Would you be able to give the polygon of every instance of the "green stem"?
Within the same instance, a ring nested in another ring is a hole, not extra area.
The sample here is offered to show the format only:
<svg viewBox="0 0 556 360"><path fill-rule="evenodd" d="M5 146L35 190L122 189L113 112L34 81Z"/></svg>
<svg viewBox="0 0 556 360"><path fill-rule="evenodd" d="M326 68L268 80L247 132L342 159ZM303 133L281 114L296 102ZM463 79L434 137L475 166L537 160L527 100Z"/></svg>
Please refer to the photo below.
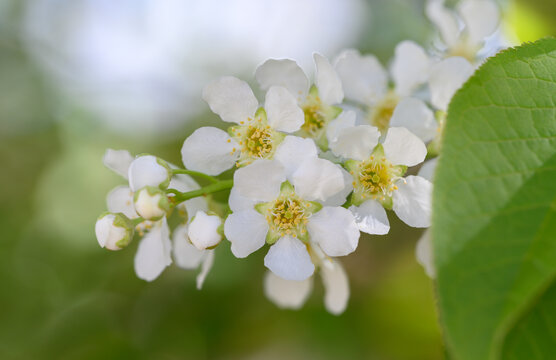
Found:
<svg viewBox="0 0 556 360"><path fill-rule="evenodd" d="M176 190L172 189L168 189L167 192L175 194L175 195L172 199L177 204L182 202L196 197L205 196L209 194L229 189L233 186L233 180L225 180L214 183L201 188L200 189L187 192L180 192Z"/></svg>
<svg viewBox="0 0 556 360"><path fill-rule="evenodd" d="M179 174L183 174L200 177L209 181L212 183L217 183L220 181L214 177L200 172L184 169L172 169L172 172L174 175Z"/></svg>
<svg viewBox="0 0 556 360"><path fill-rule="evenodd" d="M134 227L143 222L145 220L141 217L139 217L137 218L131 219L131 221Z"/></svg>

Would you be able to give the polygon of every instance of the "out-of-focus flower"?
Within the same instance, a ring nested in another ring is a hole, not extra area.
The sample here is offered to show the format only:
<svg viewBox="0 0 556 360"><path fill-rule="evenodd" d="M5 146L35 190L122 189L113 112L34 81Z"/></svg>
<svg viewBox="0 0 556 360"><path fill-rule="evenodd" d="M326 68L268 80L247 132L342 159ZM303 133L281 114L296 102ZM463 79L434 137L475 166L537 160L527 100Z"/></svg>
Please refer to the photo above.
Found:
<svg viewBox="0 0 556 360"><path fill-rule="evenodd" d="M432 65L428 82L431 98L431 104L437 109L446 112L449 104L453 96L456 92L468 79L473 74L474 69L470 62L462 57L449 57Z"/></svg>
<svg viewBox="0 0 556 360"><path fill-rule="evenodd" d="M192 270L201 267L201 271L197 276L197 288L201 289L205 279L213 265L214 261L214 250L199 250L197 247L193 245L189 236L189 228L187 224L180 224L173 232L173 254L176 265L184 269Z"/></svg>
<svg viewBox="0 0 556 360"><path fill-rule="evenodd" d="M500 16L498 6L494 0L464 0L459 2L456 11L448 9L444 6L444 0L428 0L426 7L426 14L431 21L438 29L442 42L440 50L444 52L448 57L453 56L459 56L464 58L473 63L477 60L477 54L485 44L485 39L494 33L498 26ZM463 23L463 28L459 25Z"/></svg>
<svg viewBox="0 0 556 360"><path fill-rule="evenodd" d="M290 280L286 280L269 271L265 276L264 281L264 289L266 297L281 308L288 309L297 309L301 308L307 299L311 292L313 287L313 276L301 281ZM346 308L349 297L349 285L347 276L339 261L335 260L325 259L319 268L325 291L324 300L326 309L331 313L337 315L341 314Z"/></svg>
<svg viewBox="0 0 556 360"><path fill-rule="evenodd" d="M264 90L277 86L281 86L287 89L296 99L304 114L304 121L299 132L300 136L312 138L323 149L327 149L325 134L328 123L338 116L342 109L336 106L342 102L344 95L341 81L336 72L327 59L316 52L313 56L316 69L314 85L310 87L308 78L295 61L288 59L269 59L257 68L255 75L260 86Z"/></svg>
<svg viewBox="0 0 556 360"><path fill-rule="evenodd" d="M395 54L390 71L390 75L394 83L394 88L390 90L388 85L389 79L388 73L373 55L361 55L357 50L351 49L345 50L335 59L335 68L340 76L347 99L362 107L365 113L366 121L384 133L390 127L405 127L425 142L432 140L436 133L437 124L433 113L422 100L412 96L415 91L428 80L431 62L425 51L418 45L410 41L403 41L396 46Z"/></svg>

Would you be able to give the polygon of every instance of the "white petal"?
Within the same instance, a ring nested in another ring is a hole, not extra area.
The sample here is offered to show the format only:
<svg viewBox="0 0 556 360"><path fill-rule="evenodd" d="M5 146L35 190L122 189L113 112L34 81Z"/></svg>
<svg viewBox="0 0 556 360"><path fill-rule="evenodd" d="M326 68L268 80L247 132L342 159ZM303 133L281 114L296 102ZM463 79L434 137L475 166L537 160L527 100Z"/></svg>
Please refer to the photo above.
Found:
<svg viewBox="0 0 556 360"><path fill-rule="evenodd" d="M338 117L330 122L327 127L326 133L328 142L330 143L336 140L342 130L355 126L356 120L356 112L352 110L343 110Z"/></svg>
<svg viewBox="0 0 556 360"><path fill-rule="evenodd" d="M264 259L265 266L278 276L286 280L302 281L308 278L314 273L315 267L312 262L306 247L299 239L288 236L286 236L279 239L275 244L271 246L267 254Z"/></svg>
<svg viewBox="0 0 556 360"><path fill-rule="evenodd" d="M425 162L424 163L420 169L417 175L426 179L432 182L433 180L434 175L436 166L438 161L438 157L432 159Z"/></svg>
<svg viewBox="0 0 556 360"><path fill-rule="evenodd" d="M410 97L401 99L395 108L390 123L390 127L402 127L406 128L414 134L418 136L423 142L431 141L436 136L438 125L433 112L424 102L418 99Z"/></svg>
<svg viewBox="0 0 556 360"><path fill-rule="evenodd" d="M175 228L172 235L173 241L173 254L176 265L184 269L196 269L200 264L205 255L205 251L199 250L188 240L188 226L183 224Z"/></svg>
<svg viewBox="0 0 556 360"><path fill-rule="evenodd" d="M343 51L337 58L335 62L335 68L341 79L346 98L364 104L368 104L376 102L386 94L388 83L388 74L377 59L371 55L361 56L357 50L351 49Z"/></svg>
<svg viewBox="0 0 556 360"><path fill-rule="evenodd" d="M252 209L232 213L228 216L224 225L224 232L227 239L232 243L231 250L234 255L239 258L243 258L262 247L265 243L267 233L269 228L268 223L263 215Z"/></svg>
<svg viewBox="0 0 556 360"><path fill-rule="evenodd" d="M197 182L192 179L189 175L182 174L178 174L173 176L168 187L168 188L177 190L182 192L186 192L199 189L200 187ZM196 197L179 204L177 207L184 211L192 218L197 211L208 211L208 205L206 197Z"/></svg>
<svg viewBox="0 0 556 360"><path fill-rule="evenodd" d="M387 159L394 165L414 166L424 161L427 151L425 144L416 136L406 129L401 127L391 127L388 131L383 144L384 152Z"/></svg>
<svg viewBox="0 0 556 360"><path fill-rule="evenodd" d="M360 231L370 234L381 235L388 234L390 227L386 212L383 206L378 201L370 199L361 204L359 207L355 206L351 206L349 209L353 214L356 222Z"/></svg>
<svg viewBox="0 0 556 360"><path fill-rule="evenodd" d="M157 278L166 267L172 263L171 254L171 244L169 236L169 230L165 217L161 221L157 222L153 228L145 235L139 244L137 252L135 256L134 263L135 271L138 277L147 281L151 281Z"/></svg>
<svg viewBox="0 0 556 360"><path fill-rule="evenodd" d="M108 168L126 179L128 178L128 170L130 165L134 158L127 150L119 150L107 149L104 155L103 160L103 164Z"/></svg>
<svg viewBox="0 0 556 360"><path fill-rule="evenodd" d="M487 36L491 35L496 29L498 25L500 16L498 7L495 1L487 0L462 0L457 8L466 26L465 31L466 29L470 42L473 44L481 44Z"/></svg>
<svg viewBox="0 0 556 360"><path fill-rule="evenodd" d="M291 183L294 185L296 193L303 198L310 201L317 200L325 201L330 197L336 194L344 188L344 181L342 173L335 164L327 160L316 158L305 160L298 169L292 174Z"/></svg>
<svg viewBox="0 0 556 360"><path fill-rule="evenodd" d="M380 136L378 128L368 125L359 125L341 130L335 140L329 144L330 148L335 155L350 159L361 160L368 158L378 143Z"/></svg>
<svg viewBox="0 0 556 360"><path fill-rule="evenodd" d="M453 46L457 43L459 35L459 28L457 20L452 12L444 7L444 0L428 0L426 7L426 15L438 29L443 40L449 47Z"/></svg>
<svg viewBox="0 0 556 360"><path fill-rule="evenodd" d="M430 62L429 58L423 48L412 41L403 41L396 46L394 58L391 68L392 77L396 87L396 94L403 96L408 96L420 85L425 83L428 78Z"/></svg>
<svg viewBox="0 0 556 360"><path fill-rule="evenodd" d="M319 54L315 53L313 56L316 67L316 78L315 82L318 89L319 96L324 103L331 105L338 104L342 102L344 95L342 88L342 83L339 76L333 67L326 58Z"/></svg>
<svg viewBox="0 0 556 360"><path fill-rule="evenodd" d="M430 227L431 207L432 183L422 177L416 176L409 176L404 179L400 179L396 183L398 190L394 191L393 196L393 209L397 216L408 225L414 227Z"/></svg>
<svg viewBox="0 0 556 360"><path fill-rule="evenodd" d="M320 211L310 217L307 226L308 231L312 241L318 244L325 253L329 256L344 256L354 251L357 247L360 235L359 230L352 213L348 210L342 207L323 207Z"/></svg>
<svg viewBox="0 0 556 360"><path fill-rule="evenodd" d="M201 127L193 132L184 142L181 152L183 163L187 169L202 172L209 175L217 175L226 170L230 169L235 163L239 155L239 146L236 141L229 136L225 131L214 127Z"/></svg>
<svg viewBox="0 0 556 360"><path fill-rule="evenodd" d="M461 57L450 57L437 63L432 66L429 78L429 86L431 94L431 101L432 105L441 110L447 110L449 104L454 94L467 80L472 74L474 70L472 65L465 59Z"/></svg>
<svg viewBox="0 0 556 360"><path fill-rule="evenodd" d="M193 219L189 225L188 235L191 242L200 250L204 250L216 246L221 240L221 236L218 232L218 229L222 223L222 221L218 215L208 215L203 211L197 211Z"/></svg>
<svg viewBox="0 0 556 360"><path fill-rule="evenodd" d="M253 117L259 105L258 101L247 83L234 77L226 76L212 82L205 86L202 97L208 104L213 112L219 115L223 121L239 123Z"/></svg>
<svg viewBox="0 0 556 360"><path fill-rule="evenodd" d="M312 277L301 281L286 280L276 275L270 271L268 271L265 276L264 281L264 290L266 297L279 307L286 309L299 309L304 304L312 290Z"/></svg>
<svg viewBox="0 0 556 360"><path fill-rule="evenodd" d="M197 275L196 282L197 289L200 290L202 287L206 278L214 263L214 250L207 250L203 259L201 270L199 274Z"/></svg>
<svg viewBox="0 0 556 360"><path fill-rule="evenodd" d="M344 269L339 262L334 261L331 266L322 266L320 269L325 291L325 296L324 300L326 309L331 313L337 315L341 314L346 308L350 293L348 279Z"/></svg>
<svg viewBox="0 0 556 360"><path fill-rule="evenodd" d="M286 171L286 176L289 178L305 160L318 157L318 150L313 140L289 135L291 136L286 136L275 152L274 159L280 162L284 167Z"/></svg>
<svg viewBox="0 0 556 360"><path fill-rule="evenodd" d="M344 181L344 186L342 190L328 198L324 201L319 201L324 206L339 206L343 205L346 201L348 196L353 190L353 184L352 186L353 179L350 173L348 172L339 165L336 165L342 173Z"/></svg>
<svg viewBox="0 0 556 360"><path fill-rule="evenodd" d="M431 278L436 278L436 272L433 255L433 250L430 235L430 231L428 228L423 234L419 240L416 246L416 258L419 264L421 264L425 270L426 274Z"/></svg>
<svg viewBox="0 0 556 360"><path fill-rule="evenodd" d="M133 219L138 217L133 204L133 193L128 186L118 186L109 192L106 199L108 211L115 213L119 213L120 212L127 216L128 218Z"/></svg>
<svg viewBox="0 0 556 360"><path fill-rule="evenodd" d="M190 176L185 174L180 174L176 175L173 175L169 184L168 188L175 189L181 192L186 192L199 189L200 187L198 183Z"/></svg>
<svg viewBox="0 0 556 360"><path fill-rule="evenodd" d="M286 171L279 161L271 160L264 160L260 159L245 167L238 169L234 174L234 187L236 187L239 194L253 200L262 201L269 201L277 197L279 193L281 184L286 180Z"/></svg>
<svg viewBox="0 0 556 360"><path fill-rule="evenodd" d="M265 104L265 108L267 115L269 125L276 130L291 133L300 129L305 120L303 110L298 105L297 99L285 88L281 86L273 86L266 92Z"/></svg>
<svg viewBox="0 0 556 360"><path fill-rule="evenodd" d="M168 168L160 163L157 157L150 155L138 156L131 164L128 171L129 185L132 191L136 191L146 186L158 187L162 184L168 181L171 176Z"/></svg>
<svg viewBox="0 0 556 360"><path fill-rule="evenodd" d="M234 212L249 209L253 209L255 204L259 203L259 201L253 200L247 197L241 195L238 191L236 187L232 187L229 197L228 202L230 209Z"/></svg>
<svg viewBox="0 0 556 360"><path fill-rule="evenodd" d="M283 86L295 96L299 102L303 101L306 97L309 89L309 82L305 74L295 61L287 59L275 60L277 59L269 59L257 68L255 75L258 82L263 91L274 85Z"/></svg>

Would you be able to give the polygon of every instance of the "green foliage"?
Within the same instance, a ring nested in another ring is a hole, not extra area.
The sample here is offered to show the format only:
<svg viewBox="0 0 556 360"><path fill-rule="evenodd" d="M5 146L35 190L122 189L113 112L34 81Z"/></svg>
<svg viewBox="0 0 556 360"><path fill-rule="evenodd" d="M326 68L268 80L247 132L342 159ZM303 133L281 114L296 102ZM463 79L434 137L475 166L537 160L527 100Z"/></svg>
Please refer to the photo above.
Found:
<svg viewBox="0 0 556 360"><path fill-rule="evenodd" d="M437 288L441 321L444 328L447 346L452 358L456 360L509 359L551 359L556 345L556 291L554 283L556 272L556 39L546 39L508 50L487 61L455 96L450 106L445 130L442 155L439 161L434 192L433 239L438 278Z"/></svg>

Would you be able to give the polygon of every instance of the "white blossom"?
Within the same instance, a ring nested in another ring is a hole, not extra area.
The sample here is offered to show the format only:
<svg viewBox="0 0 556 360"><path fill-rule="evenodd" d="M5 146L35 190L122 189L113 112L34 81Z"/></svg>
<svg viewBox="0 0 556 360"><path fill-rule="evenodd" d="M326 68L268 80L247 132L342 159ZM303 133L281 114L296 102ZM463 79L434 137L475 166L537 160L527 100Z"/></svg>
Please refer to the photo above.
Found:
<svg viewBox="0 0 556 360"><path fill-rule="evenodd" d="M313 277L298 281L294 280L287 280L280 277L269 271L266 274L264 280L264 291L267 298L281 308L288 309L297 309L301 308L309 296L313 288ZM326 259L322 259L320 263L319 271L323 282L325 292L324 299L326 309L331 313L337 315L341 314L346 308L349 297L349 285L347 276L344 269L338 261Z"/></svg>
<svg viewBox="0 0 556 360"><path fill-rule="evenodd" d="M359 233L352 214L344 208L335 206L323 206L316 201L324 201L344 189L344 178L341 170L335 165L327 160L311 157L301 160L303 153L283 163L278 160L259 160L244 168L237 170L234 176L234 188L240 197L251 199L251 201L242 201L243 208L231 202L229 207L238 209L227 218L224 227L225 236L232 242L231 252L237 257L244 257L255 251L268 242L271 246L265 258L265 266L283 279L292 280L303 280L311 276L315 268L309 252L313 248L319 248L329 256L342 256L353 252L357 246Z"/></svg>
<svg viewBox="0 0 556 360"><path fill-rule="evenodd" d="M222 130L212 127L201 127L185 140L181 151L183 162L187 169L203 172L210 175L216 175L234 166L244 166L257 159L271 159L283 138L285 133L292 133L299 130L304 121L303 111L299 107L293 95L285 88L281 86L271 86L266 93L264 108L258 108L258 101L247 83L234 77L223 77L205 86L203 93L203 98L209 105L212 111L219 115L224 121L238 124L229 128L227 133Z"/></svg>
<svg viewBox="0 0 556 360"><path fill-rule="evenodd" d="M361 231L372 234L386 234L389 230L389 224L385 209L393 209L397 216L408 225L414 227L429 227L430 221L432 184L427 180L418 176L403 177L407 167L418 165L424 160L427 152L425 145L421 140L406 129L393 127L389 129L383 142L379 144L362 160L350 160L345 163L352 176L354 191L351 198L353 204L350 208L354 215ZM355 149L354 153L359 155L360 151Z"/></svg>
<svg viewBox="0 0 556 360"><path fill-rule="evenodd" d="M416 90L427 82L429 76L431 61L425 51L418 45L410 41L403 41L397 45L390 70L390 75L373 55L362 55L355 49L344 50L335 60L335 68L341 78L346 97L348 99L364 109L367 122L376 127L383 133L390 127L406 127L425 142L432 140L436 134L437 125L433 113L422 100L412 95ZM394 88L390 90L388 84L390 76L394 83Z"/></svg>
<svg viewBox="0 0 556 360"><path fill-rule="evenodd" d="M344 93L341 80L330 62L322 55L315 53L313 57L316 69L314 85L310 87L308 77L294 60L286 59L269 59L257 68L255 75L258 82L263 90L269 89L273 86L281 86L289 91L296 99L299 106L303 109L304 119L298 135L313 138L321 148L326 149L325 136L327 125L341 113L342 109L337 106L343 101Z"/></svg>
<svg viewBox="0 0 556 360"><path fill-rule="evenodd" d="M448 56L462 56L473 63L477 58L477 54L484 45L486 38L494 33L498 26L500 18L498 6L494 0L466 0L460 1L455 11L445 7L444 0L428 0L426 6L426 14L432 23L437 27L441 40L440 49Z"/></svg>

